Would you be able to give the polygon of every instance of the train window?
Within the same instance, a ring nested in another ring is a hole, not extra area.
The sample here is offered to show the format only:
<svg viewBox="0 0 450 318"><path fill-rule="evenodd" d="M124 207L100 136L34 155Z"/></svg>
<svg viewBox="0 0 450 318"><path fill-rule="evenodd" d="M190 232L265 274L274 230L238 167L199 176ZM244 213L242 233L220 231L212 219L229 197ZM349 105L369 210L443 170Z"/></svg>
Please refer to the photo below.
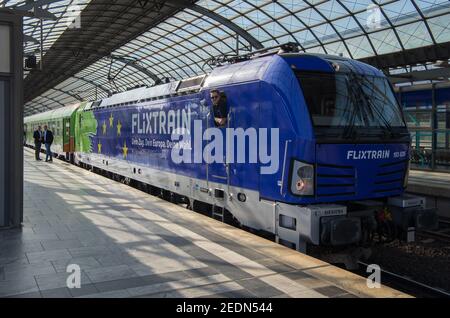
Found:
<svg viewBox="0 0 450 318"><path fill-rule="evenodd" d="M200 76L199 76L184 80L182 80L177 89L177 92L182 92L186 94L190 91L194 91L200 89L206 76L207 75L202 75Z"/></svg>
<svg viewBox="0 0 450 318"><path fill-rule="evenodd" d="M314 125L324 127L373 127L377 128L392 127L405 127L399 106L386 78L352 73L333 74L317 73L297 73L304 97L312 118Z"/></svg>

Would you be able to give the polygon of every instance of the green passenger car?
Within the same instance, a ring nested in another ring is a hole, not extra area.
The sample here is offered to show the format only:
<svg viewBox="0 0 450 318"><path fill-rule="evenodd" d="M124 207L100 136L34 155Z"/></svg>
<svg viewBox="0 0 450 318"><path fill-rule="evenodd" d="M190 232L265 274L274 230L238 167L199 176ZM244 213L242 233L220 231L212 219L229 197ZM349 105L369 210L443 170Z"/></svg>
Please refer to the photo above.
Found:
<svg viewBox="0 0 450 318"><path fill-rule="evenodd" d="M34 145L33 134L39 124L43 129L43 125L47 125L54 135L54 141L52 147L52 152L59 156L64 156L68 159L71 159L71 154L73 154L75 150L75 126L76 110L80 107L79 103L38 114L26 117L24 120L24 126L26 137L26 143L30 145Z"/></svg>

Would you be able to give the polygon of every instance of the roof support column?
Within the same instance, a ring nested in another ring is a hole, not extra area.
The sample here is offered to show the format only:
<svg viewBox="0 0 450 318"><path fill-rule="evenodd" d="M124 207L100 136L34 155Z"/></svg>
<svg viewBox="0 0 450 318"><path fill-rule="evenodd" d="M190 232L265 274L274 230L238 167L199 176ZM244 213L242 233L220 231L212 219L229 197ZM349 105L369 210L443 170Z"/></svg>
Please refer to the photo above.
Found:
<svg viewBox="0 0 450 318"><path fill-rule="evenodd" d="M22 16L10 13L0 12L0 50L2 53L0 56L0 228L16 227L20 226L23 220L23 109L23 46L22 39L23 33Z"/></svg>

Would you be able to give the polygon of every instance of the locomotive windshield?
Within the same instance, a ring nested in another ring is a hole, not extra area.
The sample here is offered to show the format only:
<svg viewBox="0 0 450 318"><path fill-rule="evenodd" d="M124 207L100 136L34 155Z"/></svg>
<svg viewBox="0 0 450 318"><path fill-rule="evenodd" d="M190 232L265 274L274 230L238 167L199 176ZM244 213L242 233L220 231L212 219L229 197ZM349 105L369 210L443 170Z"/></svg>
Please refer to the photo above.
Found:
<svg viewBox="0 0 450 318"><path fill-rule="evenodd" d="M369 128L380 129L391 132L393 128L405 128L405 123L401 111L389 83L386 78L356 74L350 73L333 74L323 73L307 73L297 74L307 104L315 127L344 128L344 132L351 132L359 128Z"/></svg>

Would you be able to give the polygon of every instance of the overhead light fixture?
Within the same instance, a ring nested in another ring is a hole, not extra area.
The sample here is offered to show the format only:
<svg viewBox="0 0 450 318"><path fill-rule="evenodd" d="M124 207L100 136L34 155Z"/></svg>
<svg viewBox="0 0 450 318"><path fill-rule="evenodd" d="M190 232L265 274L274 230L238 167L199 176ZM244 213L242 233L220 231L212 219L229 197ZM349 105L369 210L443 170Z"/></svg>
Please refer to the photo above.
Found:
<svg viewBox="0 0 450 318"><path fill-rule="evenodd" d="M37 60L35 55L30 55L25 58L25 65L26 69L35 69L37 66Z"/></svg>

